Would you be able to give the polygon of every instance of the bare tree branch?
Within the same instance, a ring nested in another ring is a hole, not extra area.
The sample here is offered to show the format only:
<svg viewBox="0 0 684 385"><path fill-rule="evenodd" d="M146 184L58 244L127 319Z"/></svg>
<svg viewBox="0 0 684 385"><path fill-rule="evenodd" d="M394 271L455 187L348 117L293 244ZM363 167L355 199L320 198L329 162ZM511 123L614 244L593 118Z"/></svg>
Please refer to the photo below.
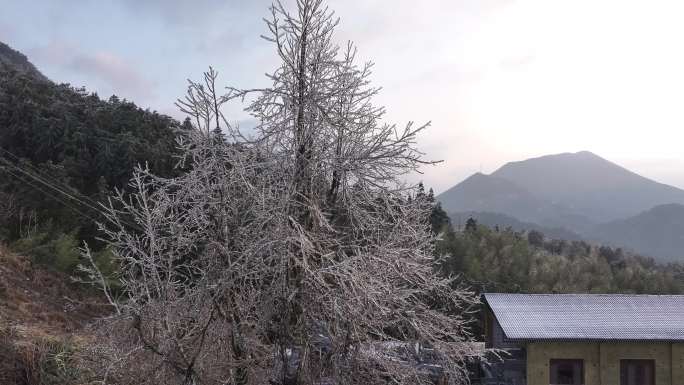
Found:
<svg viewBox="0 0 684 385"><path fill-rule="evenodd" d="M371 104L380 89L369 86L371 63L359 67L355 61L356 49L350 42L343 51L333 43L333 32L338 21L320 0L297 0L297 12L289 14L280 2L276 2L266 23L281 64L270 76L272 86L257 90L228 89L227 95L217 96L217 74L211 67L201 83L189 81L188 94L177 105L195 120L196 129L178 140L188 172L171 180L157 177L144 168L136 169L130 187L136 192L130 199L118 194L108 209L108 222L101 227L121 266L121 284L127 299L117 304L122 313L121 322L133 322L135 333L117 341L122 353L140 347L140 354L126 356L139 361L143 356L155 371L153 383L204 384L380 384L420 384L433 382L435 374L419 365L428 354L446 383L467 384L464 361L475 353L468 330L472 306L478 302L473 293L435 275L428 203L402 182L402 176L430 163L416 147L416 136L429 126L409 123L402 128L382 121L385 109ZM248 93L256 96L246 109L259 122L253 139L246 140L237 127L227 125L220 107L229 100L244 98ZM133 232L128 222L133 222L142 230Z"/></svg>

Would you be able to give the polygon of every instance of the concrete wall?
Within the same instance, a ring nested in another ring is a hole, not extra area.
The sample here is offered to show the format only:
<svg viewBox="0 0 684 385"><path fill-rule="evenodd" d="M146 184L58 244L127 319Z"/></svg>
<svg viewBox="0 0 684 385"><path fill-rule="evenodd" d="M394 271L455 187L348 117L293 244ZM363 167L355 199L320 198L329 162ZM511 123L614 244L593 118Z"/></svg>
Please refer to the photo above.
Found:
<svg viewBox="0 0 684 385"><path fill-rule="evenodd" d="M554 342L537 342L528 344L527 351L527 385L549 385L549 359L584 359L585 385L619 385L620 375L620 359L655 359L656 385L684 385L684 343L630 343Z"/></svg>

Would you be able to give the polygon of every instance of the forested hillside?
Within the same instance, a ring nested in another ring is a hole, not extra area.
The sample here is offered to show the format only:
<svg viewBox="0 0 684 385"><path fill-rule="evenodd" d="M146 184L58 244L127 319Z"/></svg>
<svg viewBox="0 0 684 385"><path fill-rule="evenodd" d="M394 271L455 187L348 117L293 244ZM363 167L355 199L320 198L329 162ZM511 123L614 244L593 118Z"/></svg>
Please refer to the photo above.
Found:
<svg viewBox="0 0 684 385"><path fill-rule="evenodd" d="M506 228L492 228L479 224L473 219L468 220L462 230L455 231L448 218L437 202L434 209L432 227L441 233L441 238L436 245L436 255L442 259L440 263L444 275L462 275L468 283L481 292L568 293L634 293L669 294L684 293L684 265L672 263L668 264L655 263L654 259L626 252L622 249L588 243L583 241L571 241L546 238L540 231L521 232Z"/></svg>
<svg viewBox="0 0 684 385"><path fill-rule="evenodd" d="M57 264L66 271L74 267L78 253L73 249L86 239L97 248L98 244L93 242L96 234L97 204L116 188L125 189L133 169L138 164L147 165L159 175L169 176L174 173L175 138L180 125L170 117L139 108L134 103L112 96L106 101L82 88L76 88L66 84L55 84L43 76L19 53L3 46L0 64L0 240L47 263Z"/></svg>

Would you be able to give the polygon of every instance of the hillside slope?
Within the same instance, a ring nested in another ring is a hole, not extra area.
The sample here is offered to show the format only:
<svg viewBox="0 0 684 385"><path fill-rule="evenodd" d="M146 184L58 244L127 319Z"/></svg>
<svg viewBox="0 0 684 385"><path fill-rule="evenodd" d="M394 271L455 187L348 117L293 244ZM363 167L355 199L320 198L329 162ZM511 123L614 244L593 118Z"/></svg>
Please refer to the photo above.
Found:
<svg viewBox="0 0 684 385"><path fill-rule="evenodd" d="M437 196L445 211L451 214L462 212L482 212L502 214L524 222L531 222L543 227L554 228L565 228L578 233L596 224L587 218L577 214L563 205L540 196L531 190L521 186L517 182L492 175L477 173Z"/></svg>
<svg viewBox="0 0 684 385"><path fill-rule="evenodd" d="M33 264L29 258L13 254L4 249L0 249L0 326L18 326L28 329L43 329L50 332L59 333L67 333L79 329L96 316L101 315L104 308L102 300L99 296L74 284L70 284L70 279L67 275Z"/></svg>
<svg viewBox="0 0 684 385"><path fill-rule="evenodd" d="M667 204L657 206L630 218L613 221L596 226L592 233L594 237L617 245L630 248L642 254L660 257L661 260L684 261L684 205L676 204Z"/></svg>
<svg viewBox="0 0 684 385"><path fill-rule="evenodd" d="M539 221L545 217L556 215L556 209L550 203L536 196L527 190L508 180L480 173L476 173L466 179L462 182L440 194L437 198L441 203L444 210L450 213L471 211L500 213L512 216L522 220L533 221Z"/></svg>
<svg viewBox="0 0 684 385"><path fill-rule="evenodd" d="M82 201L91 200L98 201L113 192L114 188L126 189L133 169L137 165L148 165L157 175L170 176L175 172L177 147L175 139L182 124L170 117L140 108L133 103L113 96L106 101L82 88L75 88L67 84L57 84L47 80L23 55L0 43L0 147L0 214L0 241L10 244L22 236L20 230L21 216L30 213L40 219L37 233L54 234L74 234L78 241L87 240L95 249L100 245L95 241L96 226L88 217L97 218L96 204L84 205ZM75 208L66 206L63 199L68 199ZM69 198L55 189L55 183L58 190L68 192ZM74 202L73 196L78 196L79 202Z"/></svg>
<svg viewBox="0 0 684 385"><path fill-rule="evenodd" d="M96 293L70 283L69 276L32 264L29 258L12 254L0 245L0 384L39 384L43 385L72 384L80 383L82 373L76 367L75 361L78 350L90 337L85 327L97 318L112 311Z"/></svg>

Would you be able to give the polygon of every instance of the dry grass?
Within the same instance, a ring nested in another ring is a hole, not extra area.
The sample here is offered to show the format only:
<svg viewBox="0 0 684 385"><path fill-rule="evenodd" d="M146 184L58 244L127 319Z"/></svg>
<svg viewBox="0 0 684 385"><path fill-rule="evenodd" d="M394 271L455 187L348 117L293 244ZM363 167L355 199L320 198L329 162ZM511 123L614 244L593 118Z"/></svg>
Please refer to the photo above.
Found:
<svg viewBox="0 0 684 385"><path fill-rule="evenodd" d="M98 317L109 311L99 296L71 283L68 276L33 265L29 259L9 252L6 247L0 245L0 384L35 385L55 385L86 384L87 372L78 363L78 352L87 346L88 335L83 328Z"/></svg>
<svg viewBox="0 0 684 385"><path fill-rule="evenodd" d="M43 331L23 330L17 327L11 327L0 330L0 384L35 385L80 384L87 377L87 373L77 364L77 353L80 346L70 337L46 335Z"/></svg>
<svg viewBox="0 0 684 385"><path fill-rule="evenodd" d="M105 314L109 310L98 295L72 283L67 275L38 266L34 266L28 258L11 253L4 247L0 246L0 324L21 325L49 330L53 333L69 333L79 329L99 315Z"/></svg>

